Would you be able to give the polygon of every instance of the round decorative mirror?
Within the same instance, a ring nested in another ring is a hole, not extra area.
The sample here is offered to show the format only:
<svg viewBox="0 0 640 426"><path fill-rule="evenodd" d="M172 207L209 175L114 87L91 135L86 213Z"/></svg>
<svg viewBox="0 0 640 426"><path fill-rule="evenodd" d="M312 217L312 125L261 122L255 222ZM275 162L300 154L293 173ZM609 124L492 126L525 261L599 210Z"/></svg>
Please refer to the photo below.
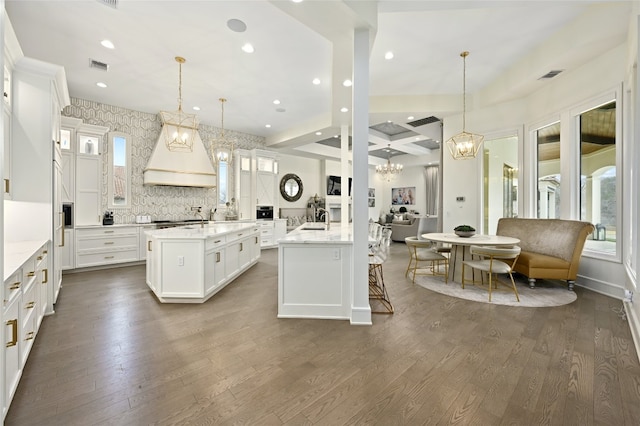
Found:
<svg viewBox="0 0 640 426"><path fill-rule="evenodd" d="M295 174L287 174L282 177L280 184L280 192L283 198L288 201L291 202L297 201L301 197L303 190L303 185L301 179Z"/></svg>

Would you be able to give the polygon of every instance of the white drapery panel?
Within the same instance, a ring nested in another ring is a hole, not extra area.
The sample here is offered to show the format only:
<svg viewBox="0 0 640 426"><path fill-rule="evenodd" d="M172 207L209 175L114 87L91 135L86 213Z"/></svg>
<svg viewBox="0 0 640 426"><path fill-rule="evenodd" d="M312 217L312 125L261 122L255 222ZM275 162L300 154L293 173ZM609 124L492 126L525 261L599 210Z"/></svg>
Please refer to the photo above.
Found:
<svg viewBox="0 0 640 426"><path fill-rule="evenodd" d="M439 166L435 165L433 166L425 166L424 171L426 186L426 215L438 215L439 185L438 179L439 172Z"/></svg>

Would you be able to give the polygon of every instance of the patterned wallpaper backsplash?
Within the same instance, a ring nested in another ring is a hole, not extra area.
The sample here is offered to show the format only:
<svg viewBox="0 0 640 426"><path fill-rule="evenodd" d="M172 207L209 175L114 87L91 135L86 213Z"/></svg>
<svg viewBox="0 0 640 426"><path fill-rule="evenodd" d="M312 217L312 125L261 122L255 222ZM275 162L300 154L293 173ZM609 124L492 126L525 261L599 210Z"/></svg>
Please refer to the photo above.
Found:
<svg viewBox="0 0 640 426"><path fill-rule="evenodd" d="M153 220L172 220L195 219L194 214L188 210L189 206L201 206L206 218L211 208L217 207L217 188L203 188L160 186L143 186L143 171L150 157L161 130L161 122L159 114L146 113L72 97L71 104L63 110L61 115L81 119L84 123L108 127L112 131L126 133L132 137L131 208L108 208L107 184L103 184L102 193L102 211L113 211L115 224L135 223L135 215L151 215ZM265 138L225 129L225 137L234 140L235 148L251 150L256 148L265 149ZM199 134L205 145L219 135L221 129L200 123ZM108 157L108 145L105 137L100 151L103 155L102 170L103 183L107 183ZM230 188L234 188L234 177L232 172L229 177Z"/></svg>

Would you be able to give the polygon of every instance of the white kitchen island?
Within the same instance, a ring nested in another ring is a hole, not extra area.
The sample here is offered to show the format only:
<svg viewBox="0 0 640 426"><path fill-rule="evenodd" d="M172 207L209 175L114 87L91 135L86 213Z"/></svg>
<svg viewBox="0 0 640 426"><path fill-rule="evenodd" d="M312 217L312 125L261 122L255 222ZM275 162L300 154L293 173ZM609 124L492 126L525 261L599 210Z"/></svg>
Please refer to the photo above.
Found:
<svg viewBox="0 0 640 426"><path fill-rule="evenodd" d="M202 226L197 223L187 226L145 231L147 240L146 275L146 283L162 303L203 303L256 263L260 256L260 231L255 222L216 222Z"/></svg>
<svg viewBox="0 0 640 426"><path fill-rule="evenodd" d="M353 297L353 239L352 230L349 225L332 224L329 230L315 230L309 228L323 225L318 223L306 223L292 231L279 241L278 276L278 318L302 318L350 320L352 324L371 324L371 314L369 305L355 307Z"/></svg>

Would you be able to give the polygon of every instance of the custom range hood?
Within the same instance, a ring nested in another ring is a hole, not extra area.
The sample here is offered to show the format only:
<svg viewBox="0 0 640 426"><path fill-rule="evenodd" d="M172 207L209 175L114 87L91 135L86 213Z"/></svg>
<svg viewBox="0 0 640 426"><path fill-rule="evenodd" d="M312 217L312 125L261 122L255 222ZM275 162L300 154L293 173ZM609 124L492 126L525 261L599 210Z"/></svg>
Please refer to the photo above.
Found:
<svg viewBox="0 0 640 426"><path fill-rule="evenodd" d="M216 174L202 141L196 129L179 128L175 125L165 123L161 132L150 159L143 173L144 179L144 185L161 185L211 188L216 186ZM193 135L191 149L175 149L163 139L166 134L175 134L181 132L184 136L185 132Z"/></svg>
<svg viewBox="0 0 640 426"><path fill-rule="evenodd" d="M186 60L181 57L174 58L179 64L179 102L177 111L161 111L162 129L149 161L143 172L144 185L161 185L212 188L216 183L216 174L201 138L197 130L198 124L195 114L186 114L182 109L182 65Z"/></svg>

